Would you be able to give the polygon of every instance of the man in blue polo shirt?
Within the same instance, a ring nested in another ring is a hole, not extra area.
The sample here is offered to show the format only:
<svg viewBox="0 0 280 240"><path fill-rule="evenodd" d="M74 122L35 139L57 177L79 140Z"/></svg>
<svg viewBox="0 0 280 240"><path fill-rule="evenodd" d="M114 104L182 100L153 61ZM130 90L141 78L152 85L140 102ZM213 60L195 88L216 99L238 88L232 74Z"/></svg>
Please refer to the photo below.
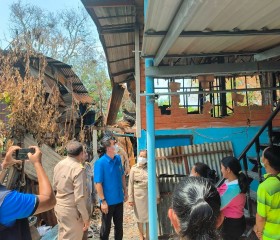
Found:
<svg viewBox="0 0 280 240"><path fill-rule="evenodd" d="M124 170L122 165L120 156L117 155L118 147L115 139L111 136L105 136L101 141L102 146L105 152L103 156L98 159L95 163L94 168L94 180L97 193L100 200L100 207L102 214L102 225L100 231L100 239L104 240L108 240L110 232L111 226L111 221L113 217L115 228L115 240L121 240L123 237L123 202L127 200L128 197L127 192Z"/></svg>

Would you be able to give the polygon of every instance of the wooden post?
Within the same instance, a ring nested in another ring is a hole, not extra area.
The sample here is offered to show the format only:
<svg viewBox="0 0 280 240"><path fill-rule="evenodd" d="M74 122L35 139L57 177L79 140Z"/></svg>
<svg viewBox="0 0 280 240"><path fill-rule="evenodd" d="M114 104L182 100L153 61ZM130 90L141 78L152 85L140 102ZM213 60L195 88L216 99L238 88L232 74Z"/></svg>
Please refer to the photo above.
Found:
<svg viewBox="0 0 280 240"><path fill-rule="evenodd" d="M97 142L98 142L97 139L97 130L93 128L92 131L92 143L93 159L93 164L98 158L97 147L98 149Z"/></svg>

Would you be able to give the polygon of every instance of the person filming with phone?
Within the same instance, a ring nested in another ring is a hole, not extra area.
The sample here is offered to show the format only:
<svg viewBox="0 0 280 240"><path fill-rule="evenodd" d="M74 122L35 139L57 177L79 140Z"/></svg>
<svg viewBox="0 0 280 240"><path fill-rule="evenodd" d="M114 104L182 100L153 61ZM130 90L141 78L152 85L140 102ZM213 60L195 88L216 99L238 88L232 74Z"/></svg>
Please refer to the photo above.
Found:
<svg viewBox="0 0 280 240"><path fill-rule="evenodd" d="M39 194L37 195L33 194L21 193L14 190L9 190L0 183L0 240L4 239L8 240L12 239L23 240L31 239L28 224L22 220L34 214L38 214L49 210L53 208L56 202L54 194L49 180L42 166L41 160L42 158L42 153L38 146L31 146L27 156L31 163L33 164L37 174L39 187ZM3 161L2 162L0 168L0 180L5 173L5 169L10 167L15 164L20 164L22 160L16 160L13 156L16 152L20 152L21 147L15 146L11 146L8 150Z"/></svg>

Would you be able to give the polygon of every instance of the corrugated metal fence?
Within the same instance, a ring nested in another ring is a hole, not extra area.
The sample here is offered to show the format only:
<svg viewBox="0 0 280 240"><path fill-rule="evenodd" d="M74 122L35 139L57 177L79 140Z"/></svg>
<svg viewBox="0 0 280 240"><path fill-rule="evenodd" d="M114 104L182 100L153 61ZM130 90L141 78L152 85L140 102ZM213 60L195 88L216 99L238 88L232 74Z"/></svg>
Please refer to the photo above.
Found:
<svg viewBox="0 0 280 240"><path fill-rule="evenodd" d="M220 142L208 143L185 146L166 148L162 148L156 149L157 170L157 174L159 183L159 187L161 196L161 201L158 207L158 218L159 236L168 236L174 232L167 215L168 210L171 204L171 196L175 185L184 177L188 175L194 163L198 162L202 162L207 164L210 168L215 170L219 178L221 177L220 166L220 160L224 157L229 156L233 156L233 152L232 143L229 141L225 142Z"/></svg>

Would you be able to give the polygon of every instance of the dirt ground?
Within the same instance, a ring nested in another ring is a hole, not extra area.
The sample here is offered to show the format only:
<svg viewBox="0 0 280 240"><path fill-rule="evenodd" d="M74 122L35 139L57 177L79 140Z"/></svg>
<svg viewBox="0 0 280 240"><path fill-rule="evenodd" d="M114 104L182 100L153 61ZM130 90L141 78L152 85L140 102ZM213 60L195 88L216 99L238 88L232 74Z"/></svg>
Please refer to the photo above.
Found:
<svg viewBox="0 0 280 240"><path fill-rule="evenodd" d="M133 208L128 205L128 203L124 203L124 221L123 225L124 233L123 239L126 240L139 240L137 224L134 218L134 215ZM101 225L100 210L96 209L92 218L90 229L91 228L93 235L94 236L89 236L89 240L99 239L99 230ZM241 237L240 240L242 239L253 240L258 240L253 232L250 236L246 237ZM114 240L114 226L112 222L112 225L109 240ZM168 238L171 240L174 238Z"/></svg>
<svg viewBox="0 0 280 240"><path fill-rule="evenodd" d="M123 239L126 240L139 240L138 233L137 223L135 222L133 208L131 207L126 203L124 205L124 221L123 226L124 234ZM87 238L91 240L95 239L99 239L99 231L101 224L100 214L100 210L96 209L94 213L94 215L91 222L91 228L93 231L93 235L94 236ZM114 226L112 222L112 225L109 240L114 239Z"/></svg>

